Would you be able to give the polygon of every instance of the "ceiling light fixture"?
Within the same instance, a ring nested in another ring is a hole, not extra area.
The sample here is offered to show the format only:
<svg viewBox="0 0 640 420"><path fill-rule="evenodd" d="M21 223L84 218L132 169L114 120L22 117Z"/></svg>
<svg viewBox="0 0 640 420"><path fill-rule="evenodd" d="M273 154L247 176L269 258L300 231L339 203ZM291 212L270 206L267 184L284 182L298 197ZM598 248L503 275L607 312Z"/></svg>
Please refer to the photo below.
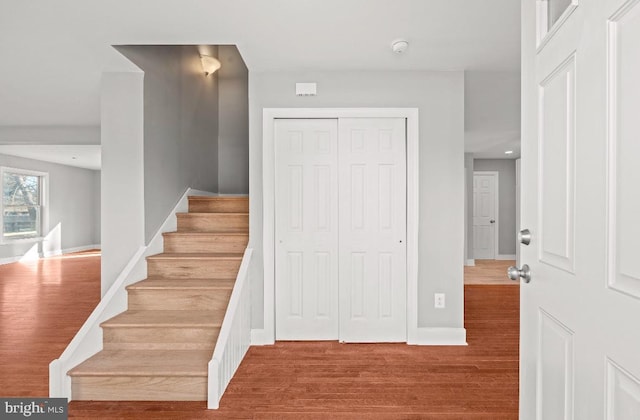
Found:
<svg viewBox="0 0 640 420"><path fill-rule="evenodd" d="M400 54L405 52L409 45L408 41L407 41L403 39L400 39L393 41L391 45L393 53Z"/></svg>
<svg viewBox="0 0 640 420"><path fill-rule="evenodd" d="M505 154L510 155L514 153L512 150L509 150L505 151Z"/></svg>
<svg viewBox="0 0 640 420"><path fill-rule="evenodd" d="M200 57L202 65L204 71L206 76L212 74L219 69L220 69L221 65L220 61L215 58L211 56L205 55L201 55Z"/></svg>

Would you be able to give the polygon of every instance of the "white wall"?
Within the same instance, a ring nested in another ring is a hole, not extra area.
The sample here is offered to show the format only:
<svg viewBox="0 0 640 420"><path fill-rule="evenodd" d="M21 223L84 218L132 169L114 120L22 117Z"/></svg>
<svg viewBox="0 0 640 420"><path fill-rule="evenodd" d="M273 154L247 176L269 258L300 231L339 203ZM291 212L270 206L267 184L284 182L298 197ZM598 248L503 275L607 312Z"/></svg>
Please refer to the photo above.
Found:
<svg viewBox="0 0 640 420"><path fill-rule="evenodd" d="M499 255L516 255L516 165L514 159L474 159L473 167L475 171L497 171L499 174L499 236Z"/></svg>
<svg viewBox="0 0 640 420"><path fill-rule="evenodd" d="M90 144L95 145L100 144L100 126L62 126L0 126L0 144L44 144L61 145Z"/></svg>
<svg viewBox="0 0 640 420"><path fill-rule="evenodd" d="M474 259L473 252L473 179L474 163L473 154L465 153L464 157L464 161L466 181L466 189L465 194L466 206L465 205L466 212L466 233L465 237L466 245L466 259L469 260Z"/></svg>
<svg viewBox="0 0 640 420"><path fill-rule="evenodd" d="M235 194L245 194L249 192L249 115L248 92L248 71L241 56L235 46L218 46L218 56L222 66L217 73L219 80L219 119L218 142L218 181L220 193Z"/></svg>
<svg viewBox="0 0 640 420"><path fill-rule="evenodd" d="M263 327L262 222L262 108L295 107L418 107L420 114L420 210L419 245L419 326L462 328L463 324L463 271L460 262L463 255L464 235L463 231L464 117L464 76L462 72L249 72L250 135L250 246L254 248L254 256L257 262L252 271L252 328ZM318 82L318 97L295 97L295 82ZM432 305L434 292L447 293L447 308L435 310Z"/></svg>
<svg viewBox="0 0 640 420"><path fill-rule="evenodd" d="M502 156L506 149L514 149L514 157L518 155L520 150L520 75L518 71L467 71L465 75L465 152L473 153L476 158L494 158Z"/></svg>
<svg viewBox="0 0 640 420"><path fill-rule="evenodd" d="M218 160L217 147L218 125L218 79L215 74L207 78L203 71L197 46L144 46L121 46L116 48L144 71L144 165L145 241L149 241L188 187L208 191L218 191ZM217 51L213 50L211 55L216 55Z"/></svg>
<svg viewBox="0 0 640 420"><path fill-rule="evenodd" d="M4 260L9 261L22 256L37 244L36 248L39 253L54 254L66 250L100 244L100 238L96 234L96 229L100 224L99 203L96 202L96 195L100 194L99 185L97 193L95 180L99 178L99 172L91 170L18 157L0 154L0 166L45 172L49 174L48 181L49 200L48 201L49 231L44 233L45 241L15 243L11 244L0 244L0 261Z"/></svg>
<svg viewBox="0 0 640 420"><path fill-rule="evenodd" d="M102 160L101 187L102 191L101 210L102 218L101 227L102 237L101 294L103 296L116 279L131 258L144 244L144 181L143 152L144 148L143 101L143 72L107 72L102 75L101 94L101 124Z"/></svg>

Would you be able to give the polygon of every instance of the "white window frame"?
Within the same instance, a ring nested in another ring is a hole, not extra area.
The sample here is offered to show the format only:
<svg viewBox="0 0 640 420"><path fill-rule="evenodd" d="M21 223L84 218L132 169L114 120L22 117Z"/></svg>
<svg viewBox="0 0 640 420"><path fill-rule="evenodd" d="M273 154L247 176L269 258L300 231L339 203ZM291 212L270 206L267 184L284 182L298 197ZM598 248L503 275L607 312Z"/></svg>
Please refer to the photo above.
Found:
<svg viewBox="0 0 640 420"><path fill-rule="evenodd" d="M48 204L49 190L48 192L49 182L49 173L38 171L4 166L0 168L0 182L3 188L4 176L5 172L22 174L32 176L37 176L41 178L40 193L40 235L33 237L27 237L11 239L4 236L4 202L0 198L0 244L5 244L37 242L42 240L47 233L49 225Z"/></svg>

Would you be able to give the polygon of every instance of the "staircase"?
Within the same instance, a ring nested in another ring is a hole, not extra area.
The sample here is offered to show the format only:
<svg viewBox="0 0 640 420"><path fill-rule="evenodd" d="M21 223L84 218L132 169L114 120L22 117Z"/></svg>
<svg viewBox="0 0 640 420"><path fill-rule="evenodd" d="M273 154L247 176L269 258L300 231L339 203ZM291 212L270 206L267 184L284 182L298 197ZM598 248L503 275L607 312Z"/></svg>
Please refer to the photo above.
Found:
<svg viewBox="0 0 640 420"><path fill-rule="evenodd" d="M164 253L147 257L148 278L127 287L129 309L101 324L103 331L103 350L68 372L72 382L72 399L77 400L137 400L202 401L207 400L208 367L248 239L248 197L189 197L189 213L177 213L177 232L164 233Z"/></svg>

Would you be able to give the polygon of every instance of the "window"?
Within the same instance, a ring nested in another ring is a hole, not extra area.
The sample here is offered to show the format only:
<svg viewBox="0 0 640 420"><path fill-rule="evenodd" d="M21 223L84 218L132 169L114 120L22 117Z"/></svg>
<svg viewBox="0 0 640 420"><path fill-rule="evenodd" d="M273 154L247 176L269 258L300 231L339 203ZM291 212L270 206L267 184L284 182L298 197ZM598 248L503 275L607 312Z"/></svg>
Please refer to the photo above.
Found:
<svg viewBox="0 0 640 420"><path fill-rule="evenodd" d="M5 243L16 240L35 239L42 236L46 218L45 195L48 174L40 172L2 167L0 171L0 175L2 183L2 197L0 217L2 221L2 234L0 241Z"/></svg>

